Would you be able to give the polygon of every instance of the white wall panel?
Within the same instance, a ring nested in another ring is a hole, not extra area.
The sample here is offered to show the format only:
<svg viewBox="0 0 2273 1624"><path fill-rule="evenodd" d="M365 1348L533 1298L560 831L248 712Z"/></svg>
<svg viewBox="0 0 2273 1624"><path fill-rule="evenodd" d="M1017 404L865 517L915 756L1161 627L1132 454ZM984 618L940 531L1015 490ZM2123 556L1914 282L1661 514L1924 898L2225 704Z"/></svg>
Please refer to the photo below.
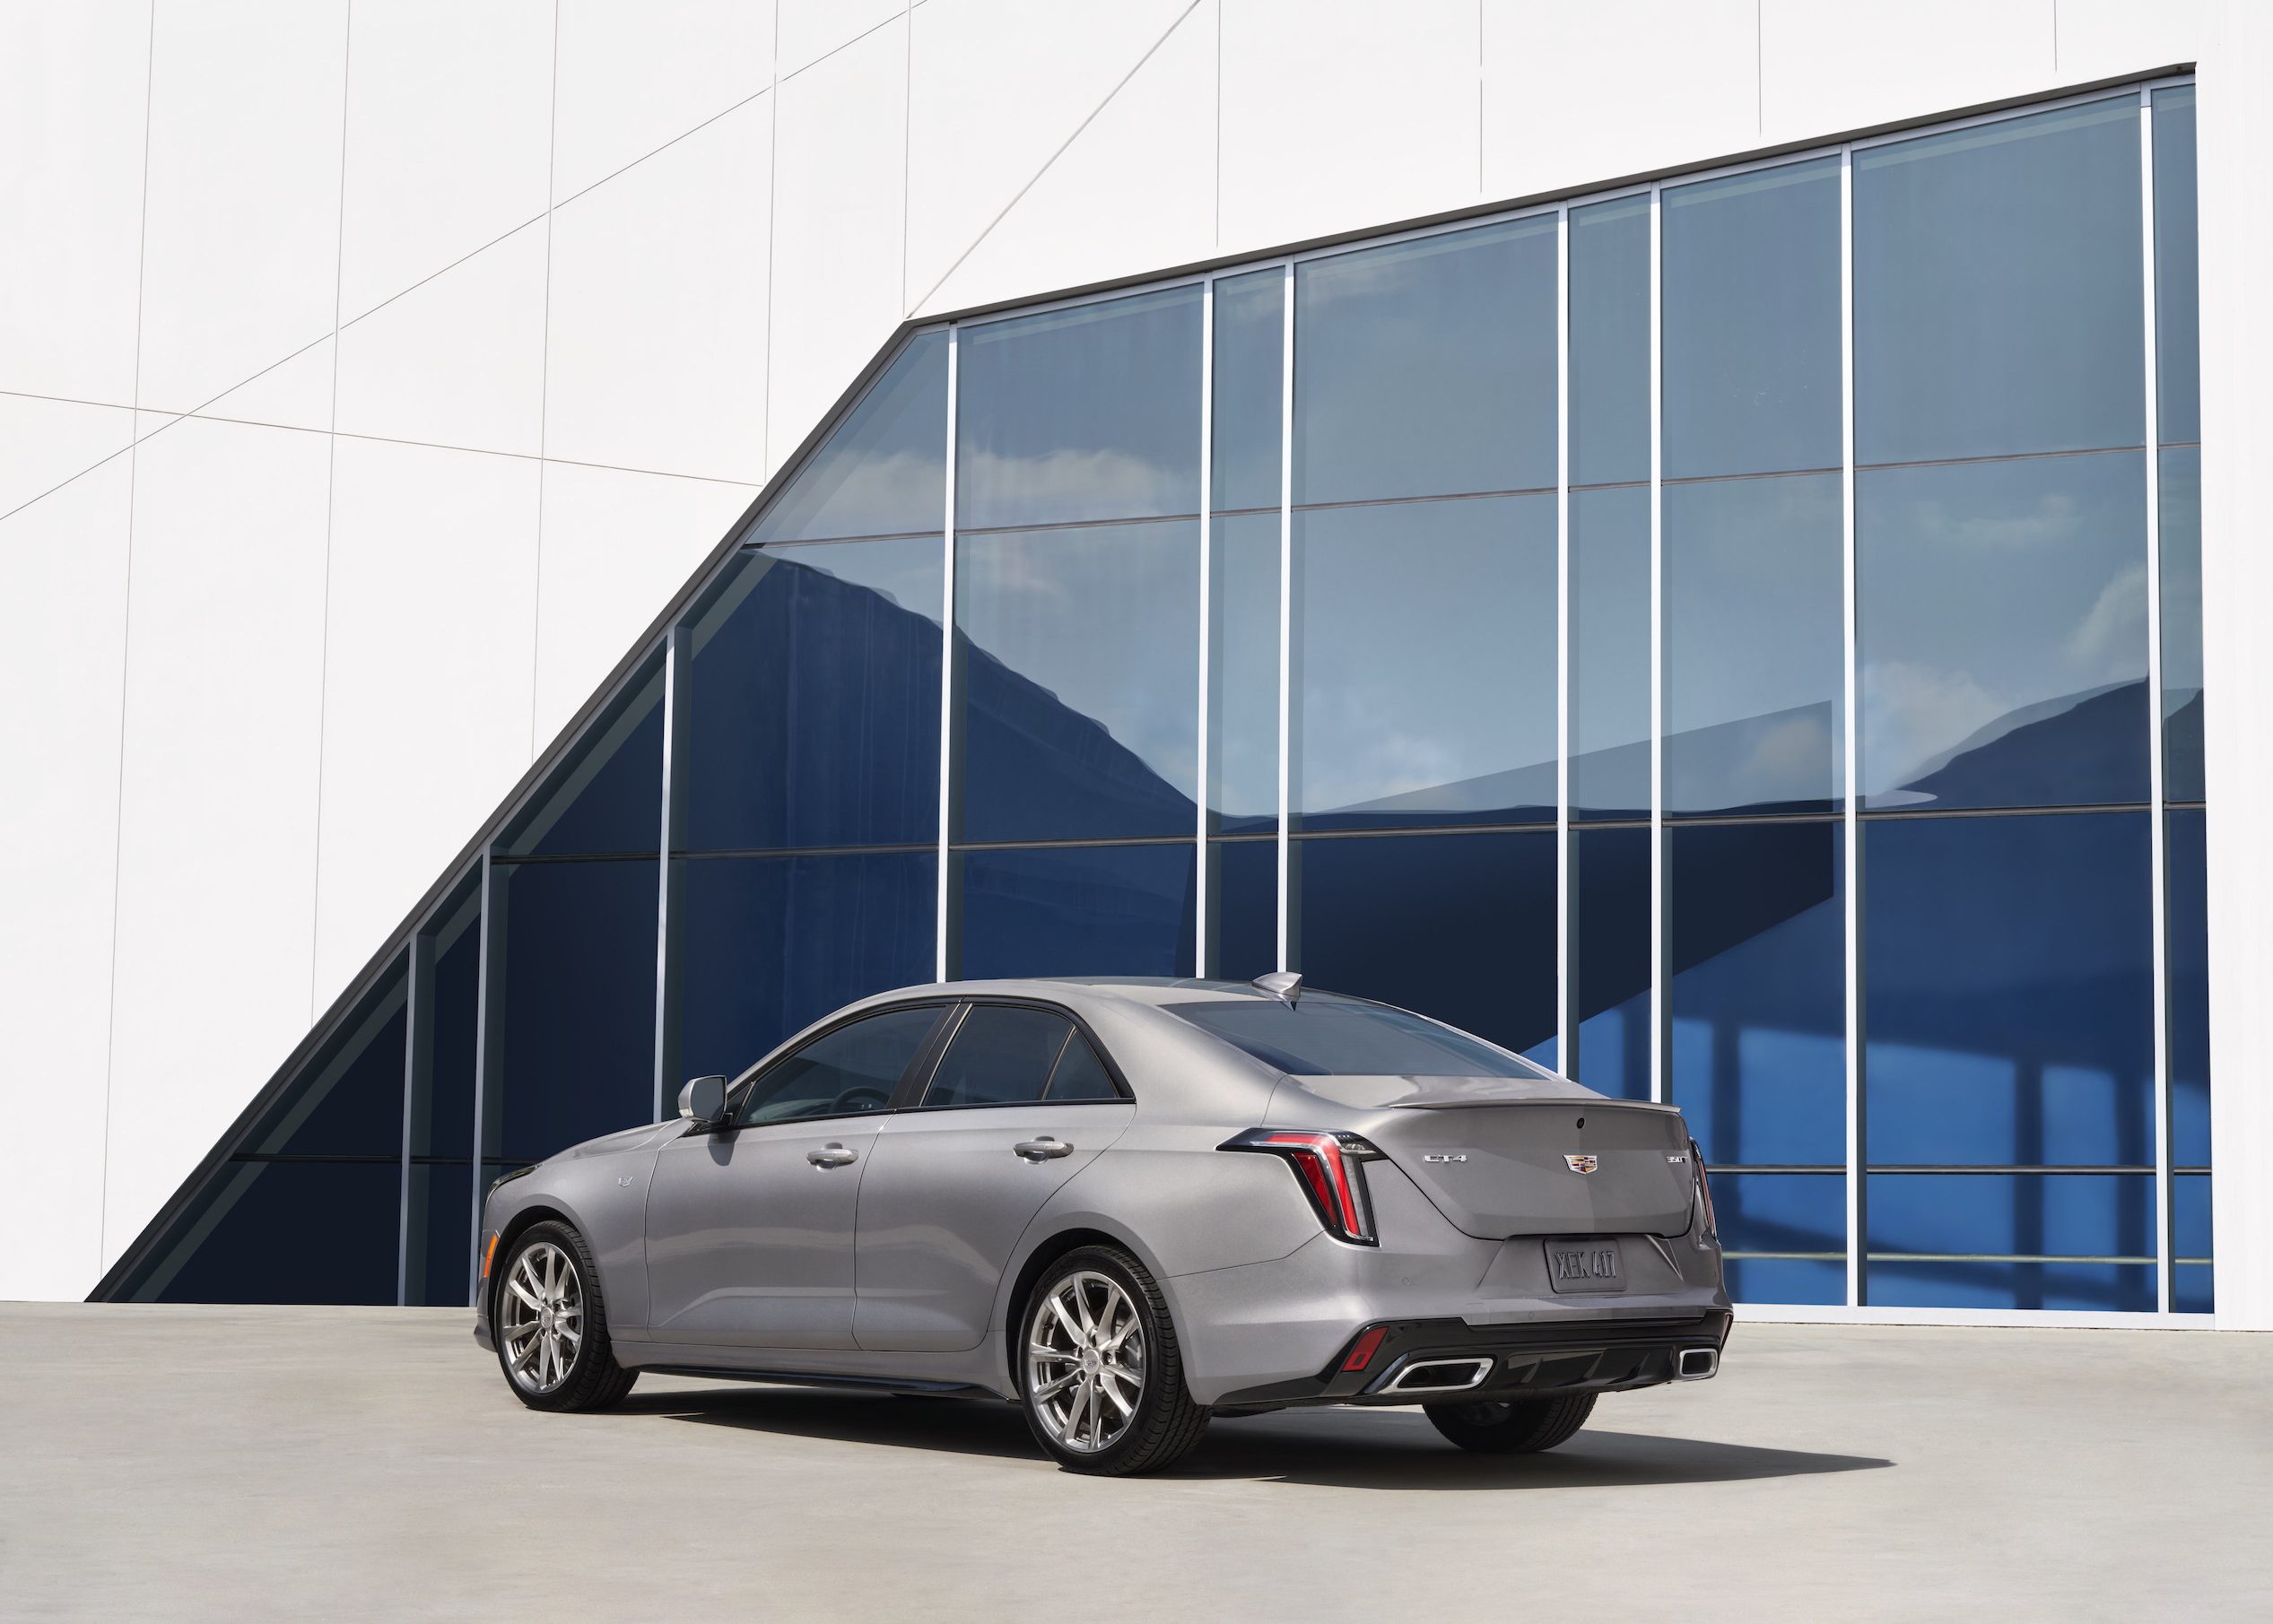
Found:
<svg viewBox="0 0 2273 1624"><path fill-rule="evenodd" d="M1171 265L1206 258L1215 248L1215 203L1216 32L1214 0L1203 0L971 251L926 302L930 308L948 309L1112 278L1136 264Z"/></svg>
<svg viewBox="0 0 2273 1624"><path fill-rule="evenodd" d="M344 432L533 456L540 450L544 407L546 226L539 220L342 328L335 425Z"/></svg>
<svg viewBox="0 0 2273 1624"><path fill-rule="evenodd" d="M552 191L554 200L566 199L768 87L771 69L773 8L769 0L648 0L631 7L617 0L560 0Z"/></svg>
<svg viewBox="0 0 2273 1624"><path fill-rule="evenodd" d="M2055 14L2057 72L2063 82L2073 83L2132 74L2197 61L2204 50L2217 0L2057 0Z"/></svg>
<svg viewBox="0 0 2273 1624"><path fill-rule="evenodd" d="M759 478L764 465L764 378L771 107L762 97L562 206L553 215L545 443L548 456L639 469L730 478Z"/></svg>
<svg viewBox="0 0 2273 1624"><path fill-rule="evenodd" d="M342 438L336 441L324 679L322 796L316 924L315 1008L327 1006L496 805L526 766L534 676L539 467L533 460Z"/></svg>
<svg viewBox="0 0 2273 1624"><path fill-rule="evenodd" d="M780 86L775 139L779 146L771 256L771 336L768 356L767 466L778 465L887 338L901 317L903 182L909 156L905 109L908 29L897 22L866 36Z"/></svg>
<svg viewBox="0 0 2273 1624"><path fill-rule="evenodd" d="M755 487L553 464L546 466L544 493L534 749L545 748L757 494Z"/></svg>
<svg viewBox="0 0 2273 1624"><path fill-rule="evenodd" d="M144 235L139 404L176 412L191 410L309 343L334 326L345 39L345 0L203 0L158 7L152 57L148 198Z"/></svg>
<svg viewBox="0 0 2273 1624"><path fill-rule="evenodd" d="M2053 9L2047 0L1847 0L1833 5L1813 0L1761 0L1761 87L1764 132L1770 141L1798 139L1932 114L2045 89L2057 82L2053 56Z"/></svg>
<svg viewBox="0 0 2273 1624"><path fill-rule="evenodd" d="M136 451L134 544L129 584L104 1261L126 1246L306 1030L309 1018L321 695L327 444L319 435L186 419L146 438Z"/></svg>
<svg viewBox="0 0 2273 1624"><path fill-rule="evenodd" d="M0 1144L17 1148L0 1193L0 1299L81 1298L99 1278L118 797L118 739L126 621L129 461L122 456L0 524L0 645L13 700L0 709L0 1024L6 1062L0 1069Z"/></svg>
<svg viewBox="0 0 2273 1624"><path fill-rule="evenodd" d="M906 14L909 0L778 0L778 72L785 78L893 18ZM1077 14L1068 12L1065 21L1077 24Z"/></svg>
<svg viewBox="0 0 2273 1624"><path fill-rule="evenodd" d="M0 388L118 404L133 404L149 14L141 5L11 5L0 14Z"/></svg>
<svg viewBox="0 0 2273 1624"><path fill-rule="evenodd" d="M1633 0L1613 6L1543 5L1526 0L1484 0L1484 191L1494 197L1511 198L1594 184L1645 170L1703 160L1756 146L1759 127L1758 10L1755 0Z"/></svg>
<svg viewBox="0 0 2273 1624"><path fill-rule="evenodd" d="M1212 3L1194 7L1189 0L1132 0L1112 6L1071 10L1050 0L961 0L955 4L922 7L912 13L913 59L908 89L909 233L906 300L928 302L926 297L1175 24L1180 34L1204 39L1212 65L1215 18ZM1212 136L1213 83L1192 100L1164 110L1172 123L1191 122L1203 114ZM1126 200L1127 213L1145 219L1148 196ZM1212 191L1212 176L1202 176L1202 187ZM796 167L784 161L785 184Z"/></svg>
<svg viewBox="0 0 2273 1624"><path fill-rule="evenodd" d="M327 331L320 339L203 404L199 415L260 424L327 431L332 422L336 350L335 335Z"/></svg>
<svg viewBox="0 0 2273 1624"><path fill-rule="evenodd" d="M341 227L340 314L349 319L542 213L547 204L554 13L551 0L486 0L472 6L455 0L389 0L388 4L360 6L352 11Z"/></svg>
<svg viewBox="0 0 2273 1624"><path fill-rule="evenodd" d="M100 464L126 451L133 434L135 414L126 409L0 394L0 517L4 517Z"/></svg>

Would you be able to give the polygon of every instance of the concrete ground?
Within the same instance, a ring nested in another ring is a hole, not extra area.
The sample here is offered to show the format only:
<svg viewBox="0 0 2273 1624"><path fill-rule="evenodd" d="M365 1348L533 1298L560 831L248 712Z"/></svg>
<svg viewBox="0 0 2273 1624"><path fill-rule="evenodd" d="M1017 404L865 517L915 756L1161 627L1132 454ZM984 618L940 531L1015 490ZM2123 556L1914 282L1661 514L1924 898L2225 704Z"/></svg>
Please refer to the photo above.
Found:
<svg viewBox="0 0 2273 1624"><path fill-rule="evenodd" d="M649 1378L621 1411L593 1418L537 1415L514 1402L458 1311L0 1305L0 1618L14 1620L588 1620L1132 1619L2273 1619L2273 1337L2182 1333L1739 1325L1720 1379L1604 1400L1590 1428L1552 1455L1501 1460L1455 1452L1415 1412L1328 1411L1219 1422L1181 1469L1154 1480L1094 1481L1062 1473L1038 1457L1010 1407Z"/></svg>

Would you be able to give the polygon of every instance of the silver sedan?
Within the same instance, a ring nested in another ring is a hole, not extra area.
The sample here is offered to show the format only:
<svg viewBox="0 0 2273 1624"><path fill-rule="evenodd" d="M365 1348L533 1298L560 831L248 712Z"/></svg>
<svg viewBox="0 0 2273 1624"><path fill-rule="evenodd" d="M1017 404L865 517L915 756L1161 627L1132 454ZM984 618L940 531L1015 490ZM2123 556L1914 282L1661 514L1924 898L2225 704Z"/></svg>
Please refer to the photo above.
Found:
<svg viewBox="0 0 2273 1624"><path fill-rule="evenodd" d="M904 989L858 1002L798 1035L737 1079L696 1078L682 1090L679 1119L596 1139L500 1180L486 1198L477 1335L523 1403L544 1410L588 1410L620 1401L642 1371L1006 1400L1021 1404L1039 1446L1071 1470L1108 1474L1159 1469L1193 1447L1210 1418L1317 1404L1418 1405L1454 1445L1501 1455L1552 1448L1582 1426L1599 1394L1714 1375L1730 1320L1705 1169L1676 1109L1605 1097L1443 1023L1380 1003L1315 991L1284 973L1254 983L1097 978L951 983Z"/></svg>

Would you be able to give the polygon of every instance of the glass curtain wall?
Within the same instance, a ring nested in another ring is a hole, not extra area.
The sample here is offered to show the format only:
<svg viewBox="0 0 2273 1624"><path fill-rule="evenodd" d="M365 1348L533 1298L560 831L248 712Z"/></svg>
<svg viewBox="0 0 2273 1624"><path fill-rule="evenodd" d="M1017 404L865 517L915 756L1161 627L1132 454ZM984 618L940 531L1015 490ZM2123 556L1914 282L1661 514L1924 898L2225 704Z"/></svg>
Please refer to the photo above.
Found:
<svg viewBox="0 0 2273 1624"><path fill-rule="evenodd" d="M1317 984L1414 1007L1555 1064L1605 1094L1679 1104L1712 1167L1734 1295L1749 1303L2120 1312L2212 1307L2192 85L2175 82L914 334L891 356L335 1027L269 1091L121 1276L117 1294L182 1299L464 1302L479 1191L500 1171L668 1112L684 1077L743 1071L804 1025L857 996L940 976L1302 972Z"/></svg>

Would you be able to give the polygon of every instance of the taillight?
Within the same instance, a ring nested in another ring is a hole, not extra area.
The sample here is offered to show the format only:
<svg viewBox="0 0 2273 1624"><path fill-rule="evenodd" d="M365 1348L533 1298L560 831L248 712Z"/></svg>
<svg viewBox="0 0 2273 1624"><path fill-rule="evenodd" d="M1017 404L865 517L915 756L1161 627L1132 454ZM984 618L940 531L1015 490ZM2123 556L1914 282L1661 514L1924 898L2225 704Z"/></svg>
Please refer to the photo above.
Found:
<svg viewBox="0 0 2273 1624"><path fill-rule="evenodd" d="M1258 1151L1277 1155L1286 1161L1328 1233L1354 1244L1371 1246L1378 1244L1361 1162L1380 1158L1381 1152L1355 1134L1258 1128L1242 1133L1217 1147L1223 1151Z"/></svg>
<svg viewBox="0 0 2273 1624"><path fill-rule="evenodd" d="M1717 1238L1717 1225L1706 1164L1697 1142L1692 1137L1688 1142L1691 1159L1703 1210L1703 1238L1710 1240Z"/></svg>

